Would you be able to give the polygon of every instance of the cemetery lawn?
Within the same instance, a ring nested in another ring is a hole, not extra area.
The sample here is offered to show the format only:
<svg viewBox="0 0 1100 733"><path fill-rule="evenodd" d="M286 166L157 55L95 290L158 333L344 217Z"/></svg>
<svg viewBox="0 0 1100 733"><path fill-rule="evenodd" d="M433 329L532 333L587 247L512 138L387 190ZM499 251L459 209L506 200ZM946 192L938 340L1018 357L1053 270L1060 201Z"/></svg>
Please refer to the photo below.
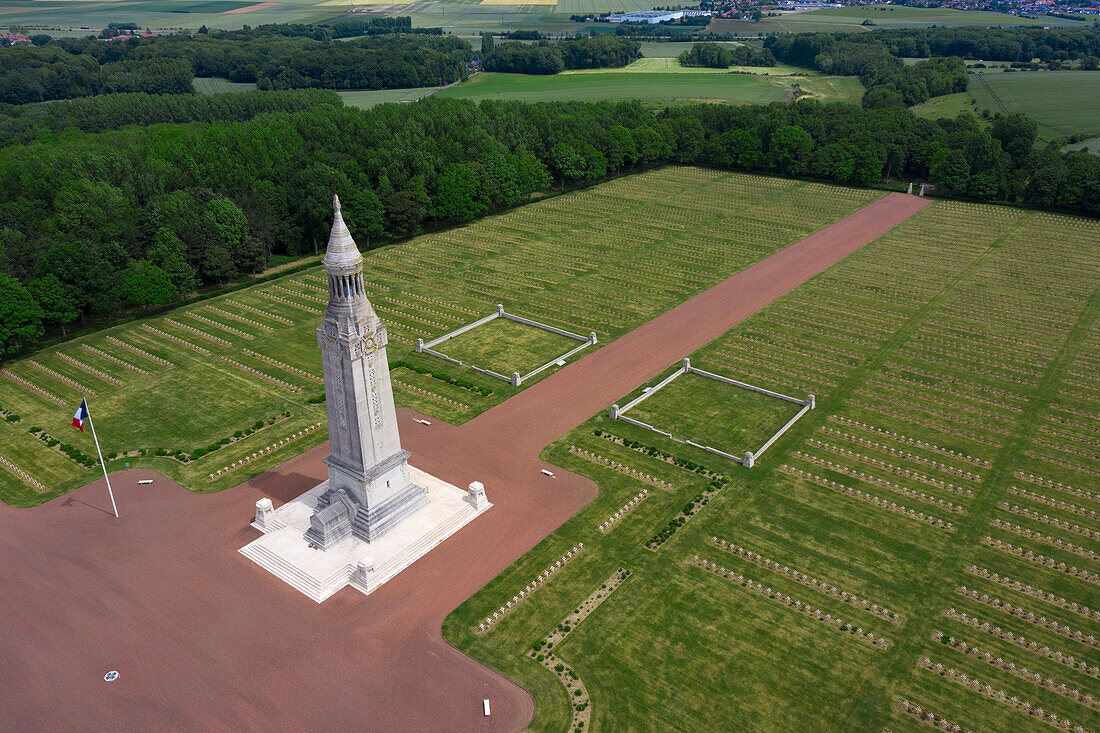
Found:
<svg viewBox="0 0 1100 733"><path fill-rule="evenodd" d="M539 328L504 318L496 318L490 322L442 343L435 347L438 351L468 364L488 369L509 377L515 372L519 372L521 376L582 344L582 342ZM553 372L553 368L534 378L542 377Z"/></svg>
<svg viewBox="0 0 1100 733"><path fill-rule="evenodd" d="M432 339L490 312L501 302L509 310L584 336L593 330L604 344L725 278L880 197L879 192L684 167L666 167L542 201L465 226L364 253L367 296L388 328L390 366L404 362L393 374L396 403L457 424L470 419L516 392L503 382L413 350L416 338ZM326 440L325 404L310 402L324 393L315 333L328 297L323 271L318 267L84 336L0 366L0 409L19 421L0 420L0 452L16 469L0 468L0 500L15 506L34 506L97 479L100 467L81 462L96 453L91 434L70 428L72 414L85 394L111 472L129 467L156 470L195 491L217 491L237 485ZM494 321L453 344L510 371L540 365L581 342L508 321ZM523 340L517 362L502 356L511 335Z"/></svg>
<svg viewBox="0 0 1100 733"><path fill-rule="evenodd" d="M628 411L627 416L669 433L679 440L687 439L739 456L748 451L755 451L802 408L798 405L710 379L697 374L687 373L682 375ZM625 423L624 428L638 435L635 439L656 445L669 452L678 446L675 441ZM724 376L745 381L745 375L728 374ZM639 389L629 399L641 394ZM653 387L660 379L649 382Z"/></svg>
<svg viewBox="0 0 1100 733"><path fill-rule="evenodd" d="M929 730L901 706L902 698L968 730L1051 731L1050 725L1010 706L1011 697L1089 730L1100 730L1100 710L1072 694L1100 696L1100 679L1064 661L1098 665L1100 618L1096 614L1100 568L1098 503L1100 395L1095 366L1100 357L1100 222L958 202L937 202L691 355L693 365L796 396L815 393L818 403L750 469L598 414L544 450L543 459L596 480L600 496L451 614L442 627L447 640L527 687L536 700L532 730L570 730L571 707L564 686L526 653L620 566L634 574L552 651L579 676L592 697L592 730ZM578 542L586 549L482 635L476 627ZM725 487L653 551L647 547L710 483L706 470L730 477ZM891 643L882 651L781 601L783 595ZM923 657L1005 695L996 700L920 666ZM656 394L627 414L640 418L667 416ZM645 489L648 495L604 532L597 528ZM985 653L1041 676L1049 684L986 661ZM757 561L715 545L714 537L761 556ZM840 592L888 610L886 616L841 598ZM751 592L735 576L759 581L770 593ZM693 565L694 557L723 569L721 575ZM991 598L1021 610L1014 614L990 605ZM955 647L964 641L977 655Z"/></svg>

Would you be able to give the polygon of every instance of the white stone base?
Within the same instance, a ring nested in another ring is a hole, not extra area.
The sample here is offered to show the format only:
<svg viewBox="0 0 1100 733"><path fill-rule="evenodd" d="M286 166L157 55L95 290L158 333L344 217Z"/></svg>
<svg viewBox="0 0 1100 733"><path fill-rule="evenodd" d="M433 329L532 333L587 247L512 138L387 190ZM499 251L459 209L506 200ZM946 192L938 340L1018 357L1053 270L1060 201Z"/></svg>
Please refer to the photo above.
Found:
<svg viewBox="0 0 1100 733"><path fill-rule="evenodd" d="M428 490L429 504L404 519L372 544L350 535L327 550L312 548L304 536L316 505L316 497L328 489L328 480L271 512L264 527L253 521L252 526L266 533L242 548L241 553L312 599L320 603L348 584L368 595L493 505L483 499L472 503L467 492L409 465L410 477L414 484Z"/></svg>

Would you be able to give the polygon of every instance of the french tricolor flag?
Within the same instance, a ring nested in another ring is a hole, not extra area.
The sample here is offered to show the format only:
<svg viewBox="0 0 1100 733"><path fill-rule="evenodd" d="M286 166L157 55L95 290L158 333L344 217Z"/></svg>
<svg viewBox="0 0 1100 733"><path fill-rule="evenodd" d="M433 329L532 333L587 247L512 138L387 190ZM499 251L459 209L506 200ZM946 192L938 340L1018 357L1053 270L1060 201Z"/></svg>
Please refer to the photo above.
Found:
<svg viewBox="0 0 1100 733"><path fill-rule="evenodd" d="M72 426L79 429L82 433L84 428L84 422L88 417L88 410L85 398L81 403L73 417Z"/></svg>

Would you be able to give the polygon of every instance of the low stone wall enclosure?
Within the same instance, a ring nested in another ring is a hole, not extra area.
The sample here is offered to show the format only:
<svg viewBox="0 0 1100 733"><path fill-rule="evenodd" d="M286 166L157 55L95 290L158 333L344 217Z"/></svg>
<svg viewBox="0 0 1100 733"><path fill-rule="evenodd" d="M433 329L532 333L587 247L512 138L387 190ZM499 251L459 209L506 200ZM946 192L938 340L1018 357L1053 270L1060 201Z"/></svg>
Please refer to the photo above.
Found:
<svg viewBox="0 0 1100 733"><path fill-rule="evenodd" d="M749 468L753 467L757 459L807 412L815 407L815 396L811 394L804 400L779 393L693 367L686 356L682 361L680 368L654 386L623 406L613 405L609 413L610 418L631 424L661 435L672 440L721 456ZM757 451L748 451L740 457L707 445L703 445L686 438L682 439L646 423L625 416L626 412L654 394L683 374L694 374L726 384L799 405L803 408L773 435Z"/></svg>
<svg viewBox="0 0 1100 733"><path fill-rule="evenodd" d="M430 341L426 342L418 337L415 347L416 353L426 353L506 382L518 387L526 380L565 360L586 348L597 343L596 333L592 332L586 337L546 324L506 312L502 304L498 304L495 312ZM434 349L435 346L488 323L498 318L503 318L561 335L583 343L576 347L523 375L516 372L509 376L472 364L467 364Z"/></svg>

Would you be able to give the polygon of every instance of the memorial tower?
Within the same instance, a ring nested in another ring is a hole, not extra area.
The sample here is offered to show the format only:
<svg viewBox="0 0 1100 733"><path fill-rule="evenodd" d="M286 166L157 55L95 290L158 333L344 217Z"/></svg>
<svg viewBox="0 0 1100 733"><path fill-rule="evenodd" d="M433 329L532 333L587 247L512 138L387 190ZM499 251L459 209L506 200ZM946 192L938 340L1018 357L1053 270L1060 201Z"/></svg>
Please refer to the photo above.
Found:
<svg viewBox="0 0 1100 733"><path fill-rule="evenodd" d="M334 197L334 220L323 263L328 282L329 302L316 336L322 355L331 455L323 461L328 466L329 486L319 497L305 538L325 549L351 534L370 542L429 502L427 492L411 482L407 460L409 453L401 448L386 352L387 332L365 295L362 273L363 259L342 218L339 199Z"/></svg>

